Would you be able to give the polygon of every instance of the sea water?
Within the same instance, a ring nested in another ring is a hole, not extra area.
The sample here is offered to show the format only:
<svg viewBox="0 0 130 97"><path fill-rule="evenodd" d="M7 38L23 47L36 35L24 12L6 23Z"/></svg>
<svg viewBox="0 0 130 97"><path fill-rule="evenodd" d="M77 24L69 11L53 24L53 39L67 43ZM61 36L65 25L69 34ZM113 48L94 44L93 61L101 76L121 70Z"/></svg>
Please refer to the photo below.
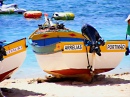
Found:
<svg viewBox="0 0 130 97"><path fill-rule="evenodd" d="M104 40L115 39L125 39L126 32L127 26L127 22L125 22L125 20L130 12L130 0L5 0L4 3L7 4L15 3L17 4L19 8L23 8L27 10L28 11L41 11L44 15L44 13L48 13L51 18L54 12L71 12L75 14L75 16L74 20L68 21L61 21L59 22L64 23L67 28L71 29L80 33L81 33L81 27L86 23L87 23L95 27L100 34L104 39ZM46 73L42 71L38 64L35 56L29 44L28 38L31 33L38 27L38 24L42 24L44 23L44 19L43 15L42 18L38 19L25 19L23 15L21 14L16 14L4 15L0 14L0 40L6 40L7 42L11 42L18 39L26 37L27 39L27 44L28 46L26 59L20 68L12 77L13 78L24 78L39 77L43 77L47 74ZM116 69L112 70L112 72L119 72L117 73L126 72L130 72L130 56L124 56L124 57L121 62L117 67Z"/></svg>

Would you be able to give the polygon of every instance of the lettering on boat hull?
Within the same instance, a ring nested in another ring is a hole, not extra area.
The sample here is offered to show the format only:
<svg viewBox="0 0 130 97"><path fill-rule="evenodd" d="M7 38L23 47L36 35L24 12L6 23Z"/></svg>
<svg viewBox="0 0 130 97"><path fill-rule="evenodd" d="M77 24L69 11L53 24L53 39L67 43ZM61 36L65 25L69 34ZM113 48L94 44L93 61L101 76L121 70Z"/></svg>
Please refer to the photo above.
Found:
<svg viewBox="0 0 130 97"><path fill-rule="evenodd" d="M11 49L5 52L8 54L10 54L16 52L20 50L22 50L23 47L22 46L18 46L18 47Z"/></svg>
<svg viewBox="0 0 130 97"><path fill-rule="evenodd" d="M124 44L108 44L107 46L107 50L124 50L126 47L126 45Z"/></svg>
<svg viewBox="0 0 130 97"><path fill-rule="evenodd" d="M81 45L65 45L64 47L64 51L77 50L82 50L83 48L83 46Z"/></svg>

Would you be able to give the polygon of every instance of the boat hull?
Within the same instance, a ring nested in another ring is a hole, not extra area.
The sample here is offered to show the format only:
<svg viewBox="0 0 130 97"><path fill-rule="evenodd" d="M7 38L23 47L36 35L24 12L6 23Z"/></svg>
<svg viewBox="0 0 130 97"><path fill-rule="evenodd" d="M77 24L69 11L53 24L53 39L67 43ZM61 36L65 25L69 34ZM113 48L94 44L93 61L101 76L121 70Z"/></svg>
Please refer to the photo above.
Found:
<svg viewBox="0 0 130 97"><path fill-rule="evenodd" d="M104 46L100 46L101 52L101 56L100 56L95 53L89 53L90 47L91 46L87 46L82 42L62 42L55 44L55 49L54 47L53 53L46 53L41 49L45 47L32 46L36 56L38 62L40 66L43 70L44 71L57 77L67 77L72 76L77 77L83 75L90 74L92 70L93 74L97 74L109 71L117 67L125 55L126 49L128 46L128 41L118 40L114 40L116 41L106 41L105 45ZM90 66L93 68L88 68L88 66Z"/></svg>
<svg viewBox="0 0 130 97"><path fill-rule="evenodd" d="M25 38L18 40L11 43L5 45L4 47L6 51L6 54L8 55L4 56L4 58L0 63L0 82L6 79L11 77L20 67L24 61L26 56L26 48L27 50L26 42L26 38Z"/></svg>

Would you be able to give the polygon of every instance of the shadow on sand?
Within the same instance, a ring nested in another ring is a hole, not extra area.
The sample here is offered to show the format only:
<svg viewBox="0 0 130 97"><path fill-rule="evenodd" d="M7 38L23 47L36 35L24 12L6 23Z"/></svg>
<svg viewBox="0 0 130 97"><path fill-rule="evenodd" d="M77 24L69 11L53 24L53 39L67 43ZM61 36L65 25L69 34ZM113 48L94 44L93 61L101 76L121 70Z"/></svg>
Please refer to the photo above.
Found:
<svg viewBox="0 0 130 97"><path fill-rule="evenodd" d="M10 89L6 88L2 88L2 92L5 97L24 97L30 96L37 97L42 97L46 95L47 94L37 93L31 91L23 90L15 88ZM19 95L20 95L21 96L19 96Z"/></svg>
<svg viewBox="0 0 130 97"><path fill-rule="evenodd" d="M61 79L55 80L57 79L47 81L51 83L54 82L57 84L64 85L79 86L89 86L104 85L113 85L122 84L126 84L130 83L130 80L127 80L119 78L113 78L109 76L107 78L106 75L98 75L96 76L95 76L93 80L91 81L93 82L83 82L78 80L80 79L68 78Z"/></svg>
<svg viewBox="0 0 130 97"><path fill-rule="evenodd" d="M50 83L54 83L62 86L72 86L76 87L89 86L100 86L98 85L102 86L107 85L111 86L114 85L120 86L120 84L130 84L130 80L126 80L122 78L124 77L121 75L114 75L114 77L112 76L107 76L106 78L106 75L97 75L97 77L96 75L91 83L89 83L81 81L78 80L80 79L71 78L53 79L49 80L41 79L29 80L31 81L27 84L34 84L32 83L37 82L37 84L46 82ZM3 93L6 97L25 97L29 96L32 97L30 96L37 97L41 97L46 96L46 94L38 93L26 90L23 90L15 88L10 89L6 88L4 89L6 90L2 89ZM20 95L22 96L19 96Z"/></svg>

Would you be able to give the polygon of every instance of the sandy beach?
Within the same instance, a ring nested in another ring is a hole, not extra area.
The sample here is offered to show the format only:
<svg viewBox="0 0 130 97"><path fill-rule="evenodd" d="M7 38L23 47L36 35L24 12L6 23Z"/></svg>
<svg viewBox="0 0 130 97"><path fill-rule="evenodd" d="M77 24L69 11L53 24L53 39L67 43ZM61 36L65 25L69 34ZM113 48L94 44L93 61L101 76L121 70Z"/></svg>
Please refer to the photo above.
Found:
<svg viewBox="0 0 130 97"><path fill-rule="evenodd" d="M101 75L98 75L98 76L91 84L80 82L73 80L65 80L54 82L42 82L44 81L40 78L34 79L12 79L4 80L4 81L0 83L0 87L4 90L3 93L5 96L6 97L130 97L130 73L126 72L128 73L109 75L105 74Z"/></svg>

